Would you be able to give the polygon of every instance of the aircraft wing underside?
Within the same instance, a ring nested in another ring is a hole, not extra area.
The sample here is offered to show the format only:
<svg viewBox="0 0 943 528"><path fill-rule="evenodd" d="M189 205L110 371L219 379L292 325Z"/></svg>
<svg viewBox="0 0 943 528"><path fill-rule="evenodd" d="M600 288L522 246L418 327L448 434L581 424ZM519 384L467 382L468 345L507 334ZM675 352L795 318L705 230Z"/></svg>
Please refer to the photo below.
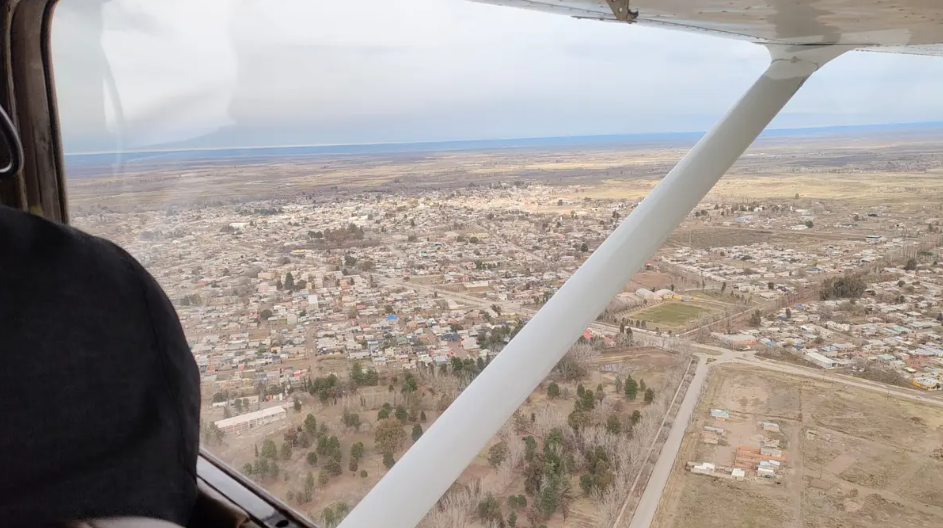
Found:
<svg viewBox="0 0 943 528"><path fill-rule="evenodd" d="M633 23L685 31L702 32L759 43L806 45L823 44L843 44L884 52L943 56L943 3L939 0L763 0L595 0L473 0L479 2L530 9L574 17L624 23ZM618 18L616 12L625 13Z"/></svg>

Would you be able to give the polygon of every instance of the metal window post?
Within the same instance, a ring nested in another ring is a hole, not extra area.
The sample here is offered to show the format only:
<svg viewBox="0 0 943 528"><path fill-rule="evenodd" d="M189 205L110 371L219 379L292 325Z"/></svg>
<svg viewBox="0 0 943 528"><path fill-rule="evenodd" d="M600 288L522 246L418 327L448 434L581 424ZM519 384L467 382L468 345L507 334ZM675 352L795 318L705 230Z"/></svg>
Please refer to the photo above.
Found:
<svg viewBox="0 0 943 528"><path fill-rule="evenodd" d="M771 65L718 124L698 142L491 363L346 518L341 528L415 527L480 451L559 361L578 337L707 193L785 105L813 72L830 60L851 48L843 46L801 46L793 47L771 47Z"/></svg>

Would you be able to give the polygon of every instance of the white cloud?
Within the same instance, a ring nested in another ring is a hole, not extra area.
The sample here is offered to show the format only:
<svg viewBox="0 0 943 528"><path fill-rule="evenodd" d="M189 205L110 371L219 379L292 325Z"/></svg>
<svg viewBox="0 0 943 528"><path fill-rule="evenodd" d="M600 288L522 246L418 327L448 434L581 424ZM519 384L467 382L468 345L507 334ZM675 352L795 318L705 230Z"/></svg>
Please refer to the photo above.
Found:
<svg viewBox="0 0 943 528"><path fill-rule="evenodd" d="M760 46L701 35L583 20L456 0L366 0L361 2L289 0L115 0L106 4L98 23L93 11L100 2L61 2L54 21L53 48L66 151L114 149L116 124L108 125L101 86L107 85L101 48L114 75L125 121L122 146L129 149L170 142L209 146L376 142L704 130L728 108L764 68L767 54ZM774 124L796 126L943 120L943 59L855 54L838 59L813 78Z"/></svg>

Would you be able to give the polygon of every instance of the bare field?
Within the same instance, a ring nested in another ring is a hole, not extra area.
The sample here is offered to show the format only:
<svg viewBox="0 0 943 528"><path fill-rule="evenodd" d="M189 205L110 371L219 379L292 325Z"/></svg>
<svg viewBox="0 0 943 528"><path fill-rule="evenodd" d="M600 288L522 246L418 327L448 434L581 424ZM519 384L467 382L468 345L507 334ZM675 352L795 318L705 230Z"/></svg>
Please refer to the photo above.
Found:
<svg viewBox="0 0 943 528"><path fill-rule="evenodd" d="M639 200L645 196L694 143L692 138L649 143L586 147L569 146L435 152L241 156L237 160L207 151L197 156L174 157L174 153L156 153L150 156L100 157L96 160L68 157L70 204L76 209L98 206L102 195L109 195L109 208L116 210L133 207L196 203L228 203L310 193L354 194L364 192L405 192L466 187L472 182L483 185L500 182L527 181L580 187L561 191L559 198L574 201L589 198L609 200ZM715 187L706 201L747 201L763 198L804 198L874 204L943 202L943 179L939 168L943 142L933 130L920 132L923 137L902 141L902 132L888 133L887 137L853 138L832 134L760 139ZM554 201L515 205L532 212L547 213L569 212Z"/></svg>
<svg viewBox="0 0 943 528"><path fill-rule="evenodd" d="M683 527L715 527L719 528L738 527L764 527L768 528L785 527L790 516L788 503L784 497L774 497L757 490L753 484L742 482L731 482L707 478L693 479L686 488L684 497L677 507L672 526Z"/></svg>
<svg viewBox="0 0 943 528"><path fill-rule="evenodd" d="M697 408L696 417L689 427L653 526L659 528L698 526L724 526L843 527L882 528L889 526L943 527L943 464L933 452L943 446L943 409L884 396L878 393L741 366L727 366L714 369ZM746 439L757 430L751 424L758 419L774 420L780 424L784 462L782 476L772 481L748 475L743 482L692 473L684 469L687 462L713 462L719 466L732 464L732 448L702 444L700 431L705 424L726 429L733 438ZM726 421L717 421L707 416L710 408L727 408L731 417Z"/></svg>

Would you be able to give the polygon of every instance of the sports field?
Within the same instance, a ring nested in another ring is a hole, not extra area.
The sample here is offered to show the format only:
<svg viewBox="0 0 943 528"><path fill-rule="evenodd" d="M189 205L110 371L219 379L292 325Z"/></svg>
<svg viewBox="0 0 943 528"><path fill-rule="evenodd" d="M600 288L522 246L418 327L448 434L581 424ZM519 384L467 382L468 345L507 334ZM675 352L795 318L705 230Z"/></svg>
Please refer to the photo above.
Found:
<svg viewBox="0 0 943 528"><path fill-rule="evenodd" d="M631 318L646 321L649 325L664 326L681 326L688 322L697 319L711 310L690 303L674 302L667 302L641 311L634 314Z"/></svg>

